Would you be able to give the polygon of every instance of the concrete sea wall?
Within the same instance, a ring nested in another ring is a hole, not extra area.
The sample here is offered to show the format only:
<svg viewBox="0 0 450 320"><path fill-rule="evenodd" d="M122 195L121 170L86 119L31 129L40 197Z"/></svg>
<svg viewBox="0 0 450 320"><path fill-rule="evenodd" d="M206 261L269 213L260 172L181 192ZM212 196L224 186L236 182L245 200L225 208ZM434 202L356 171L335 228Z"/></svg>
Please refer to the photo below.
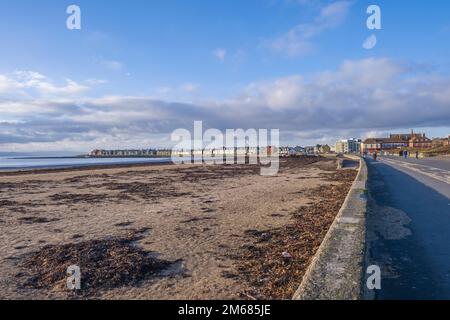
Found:
<svg viewBox="0 0 450 320"><path fill-rule="evenodd" d="M367 201L366 197L367 167L364 159L354 156L347 156L360 161L360 165L358 174L341 209L311 263L299 288L292 299L297 300L351 300L360 299L362 295L362 284L364 260L366 208Z"/></svg>

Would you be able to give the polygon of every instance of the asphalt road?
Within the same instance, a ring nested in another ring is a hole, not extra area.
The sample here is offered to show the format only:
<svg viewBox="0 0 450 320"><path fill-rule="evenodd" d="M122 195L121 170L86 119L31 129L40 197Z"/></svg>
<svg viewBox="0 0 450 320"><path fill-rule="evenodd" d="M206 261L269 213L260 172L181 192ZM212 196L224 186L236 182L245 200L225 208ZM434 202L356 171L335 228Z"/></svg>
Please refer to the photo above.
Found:
<svg viewBox="0 0 450 320"><path fill-rule="evenodd" d="M385 299L450 299L450 159L406 159L383 157L378 161L368 160L369 176L369 193L367 223L367 231L366 266L377 265L381 270L381 290L366 290L365 294L366 298Z"/></svg>

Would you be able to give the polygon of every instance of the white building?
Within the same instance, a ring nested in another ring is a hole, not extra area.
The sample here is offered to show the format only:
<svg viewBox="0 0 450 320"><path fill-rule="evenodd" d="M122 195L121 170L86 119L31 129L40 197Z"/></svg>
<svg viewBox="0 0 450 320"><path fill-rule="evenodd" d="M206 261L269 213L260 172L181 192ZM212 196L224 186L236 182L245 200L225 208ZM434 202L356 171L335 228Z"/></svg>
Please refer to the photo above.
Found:
<svg viewBox="0 0 450 320"><path fill-rule="evenodd" d="M362 143L361 139L357 139L354 138L350 139L346 139L338 141L336 143L335 149L336 153L360 153L361 151L361 143Z"/></svg>

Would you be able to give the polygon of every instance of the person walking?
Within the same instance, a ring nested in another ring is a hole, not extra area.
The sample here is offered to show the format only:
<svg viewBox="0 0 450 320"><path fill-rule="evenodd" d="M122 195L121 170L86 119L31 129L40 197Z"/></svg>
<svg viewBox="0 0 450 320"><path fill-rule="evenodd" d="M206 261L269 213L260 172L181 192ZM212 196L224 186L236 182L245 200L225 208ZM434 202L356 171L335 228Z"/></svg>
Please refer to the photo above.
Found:
<svg viewBox="0 0 450 320"><path fill-rule="evenodd" d="M419 159L419 153L417 150L415 154L416 159Z"/></svg>

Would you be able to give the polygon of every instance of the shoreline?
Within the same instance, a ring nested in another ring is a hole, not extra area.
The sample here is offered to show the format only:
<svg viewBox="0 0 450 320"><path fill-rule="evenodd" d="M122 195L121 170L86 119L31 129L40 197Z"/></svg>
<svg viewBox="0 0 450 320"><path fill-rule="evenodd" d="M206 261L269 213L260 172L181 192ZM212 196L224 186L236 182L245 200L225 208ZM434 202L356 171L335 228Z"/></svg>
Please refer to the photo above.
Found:
<svg viewBox="0 0 450 320"><path fill-rule="evenodd" d="M158 162L154 162L136 163L122 163L106 164L102 164L94 165L96 164L76 165L71 166L69 165L62 165L59 167L46 167L24 168L0 169L0 176L15 176L20 175L41 174L76 171L84 171L108 169L125 168L145 167L146 166L152 167L153 166L170 165L174 165L174 163L170 161L164 161Z"/></svg>

